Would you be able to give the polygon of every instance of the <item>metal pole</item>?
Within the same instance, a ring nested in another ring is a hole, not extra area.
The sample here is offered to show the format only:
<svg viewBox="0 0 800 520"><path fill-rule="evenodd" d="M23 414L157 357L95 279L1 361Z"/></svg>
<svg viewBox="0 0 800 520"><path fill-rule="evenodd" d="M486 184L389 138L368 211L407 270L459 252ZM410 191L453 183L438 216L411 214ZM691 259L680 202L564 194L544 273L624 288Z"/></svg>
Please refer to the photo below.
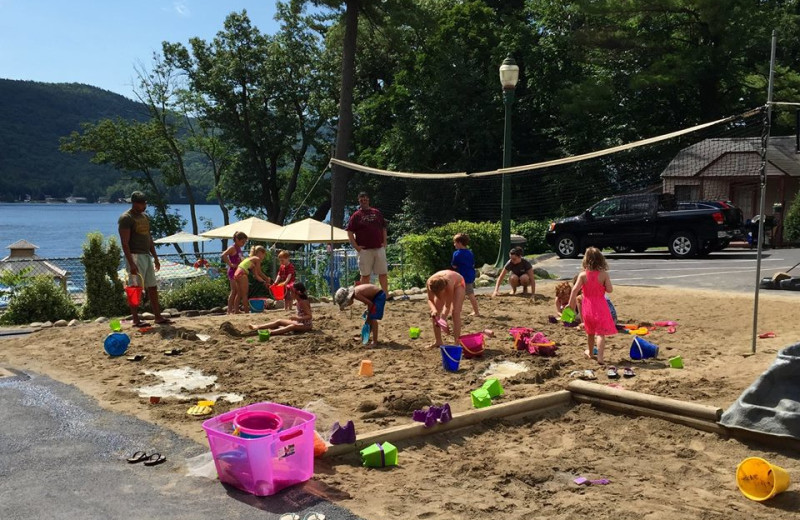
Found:
<svg viewBox="0 0 800 520"><path fill-rule="evenodd" d="M756 349L758 318L759 294L761 275L761 266L764 232L766 188L767 178L766 172L767 152L769 141L773 95L773 85L777 35L773 29L771 43L771 52L766 111L762 129L761 144L759 224L758 235L756 276L752 336L751 353L755 355Z"/></svg>
<svg viewBox="0 0 800 520"><path fill-rule="evenodd" d="M506 263L510 249L510 228L511 206L511 197L510 180L507 174L502 174L501 224L500 249L495 265L500 268ZM511 166L511 152L512 148L511 137L511 109L514 102L515 92L514 88L506 88L503 92L503 96L505 111L503 168L507 168Z"/></svg>

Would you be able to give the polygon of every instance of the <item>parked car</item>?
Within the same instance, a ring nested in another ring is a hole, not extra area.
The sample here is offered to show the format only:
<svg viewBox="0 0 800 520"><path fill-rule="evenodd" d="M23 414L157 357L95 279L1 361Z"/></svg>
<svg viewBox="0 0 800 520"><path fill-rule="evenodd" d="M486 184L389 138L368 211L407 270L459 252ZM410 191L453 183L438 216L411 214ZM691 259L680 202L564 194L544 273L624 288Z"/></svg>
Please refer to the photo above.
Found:
<svg viewBox="0 0 800 520"><path fill-rule="evenodd" d="M709 253L726 247L742 230L742 212L728 203L716 201L699 201L686 203L681 207L672 194L638 194L610 197L602 200L579 215L552 222L544 238L561 258L574 258L588 246L611 247L619 251L643 251L650 247L667 247L671 255L677 258L688 258Z"/></svg>

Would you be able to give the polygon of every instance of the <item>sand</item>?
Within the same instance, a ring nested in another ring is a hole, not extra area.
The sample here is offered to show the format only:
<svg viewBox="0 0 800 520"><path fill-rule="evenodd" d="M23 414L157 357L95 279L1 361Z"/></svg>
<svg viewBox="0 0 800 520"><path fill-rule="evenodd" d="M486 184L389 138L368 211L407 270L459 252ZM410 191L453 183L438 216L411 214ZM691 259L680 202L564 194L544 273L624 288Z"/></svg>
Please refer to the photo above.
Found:
<svg viewBox="0 0 800 520"><path fill-rule="evenodd" d="M584 359L585 334L547 321L554 312L552 282L539 282L536 302L518 296L478 297L483 317L464 316L464 333L494 329L483 358L462 361L459 373L444 372L439 351L425 348L432 338L424 300L389 301L381 328L382 344L375 348L362 347L359 338L363 305L342 312L332 305L315 306L314 332L259 341L247 335L247 324L285 316L282 310L253 315L177 318L174 326L154 327L144 334L123 323L132 340L127 355L144 354L141 362L106 356L101 345L109 330L107 324L85 324L72 328L49 329L0 342L0 366L40 373L77 386L107 408L162 425L205 445L206 439L199 420L186 416L186 410L200 398L231 393L244 399L234 404L218 399L215 414L254 402L271 401L302 408L310 405L318 414L317 430L325 434L333 421L354 420L359 434L409 422L412 410L449 401L454 413L472 409L468 393L482 384L490 364L505 361L524 363L529 370L501 380L506 392L498 402L564 389L573 370L596 369L599 383L611 383L595 361ZM660 519L794 518L800 502L795 485L766 505L750 501L740 494L735 483L735 466L747 456L760 456L783 467L800 479L800 466L790 452L728 439L655 419L626 417L580 405L536 419L494 420L476 427L400 442L400 466L383 470L361 468L355 456L317 461L314 488L367 519L533 518ZM753 295L640 287L617 287L612 296L622 323L645 324L671 319L678 323L674 335L660 327L646 338L661 347L659 359L633 363L627 358L632 336L620 334L609 338L605 362L621 367L634 366L636 377L614 381L631 390L727 408L750 383L773 362L777 351L800 339L800 326L794 294L761 294L759 332L774 331L777 337L758 340L758 352L750 356ZM150 372L189 367L215 377L217 383L151 404L142 388L161 382ZM513 326L528 326L543 332L559 345L557 357L541 357L514 351L506 331ZM576 486L573 478L610 479L608 486ZM357 376L362 359L373 361L375 376L367 378ZM666 358L681 354L685 369L669 369ZM421 339L408 338L409 326L422 327ZM165 356L164 349L182 349L180 356Z"/></svg>

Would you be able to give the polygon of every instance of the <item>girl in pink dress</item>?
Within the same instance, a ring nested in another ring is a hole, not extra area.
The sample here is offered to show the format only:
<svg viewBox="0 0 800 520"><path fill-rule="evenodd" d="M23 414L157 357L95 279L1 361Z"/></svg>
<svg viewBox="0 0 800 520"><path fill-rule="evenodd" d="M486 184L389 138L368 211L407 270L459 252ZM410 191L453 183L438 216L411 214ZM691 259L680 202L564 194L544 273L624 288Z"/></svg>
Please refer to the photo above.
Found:
<svg viewBox="0 0 800 520"><path fill-rule="evenodd" d="M610 278L607 272L608 266L602 252L594 247L588 247L585 252L582 264L584 271L579 274L570 296L569 307L576 310L578 294L582 292L583 296L580 311L587 338L588 348L584 354L590 359L594 357L592 353L596 342L597 350L596 360L602 365L604 360L605 336L616 334L617 330L608 305L605 298L605 293L611 293L613 288Z"/></svg>

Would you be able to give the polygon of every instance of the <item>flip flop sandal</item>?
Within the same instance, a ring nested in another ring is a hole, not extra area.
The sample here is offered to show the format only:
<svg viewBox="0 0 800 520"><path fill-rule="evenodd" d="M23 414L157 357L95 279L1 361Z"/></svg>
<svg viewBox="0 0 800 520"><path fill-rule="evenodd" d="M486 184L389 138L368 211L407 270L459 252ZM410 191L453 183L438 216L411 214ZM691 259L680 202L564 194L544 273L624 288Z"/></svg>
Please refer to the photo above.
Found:
<svg viewBox="0 0 800 520"><path fill-rule="evenodd" d="M623 377L628 378L634 377L635 375L633 368L627 367L626 366L623 370Z"/></svg>
<svg viewBox="0 0 800 520"><path fill-rule="evenodd" d="M282 514L279 518L279 520L301 520L301 518L298 514L294 513L284 513L286 514Z"/></svg>
<svg viewBox="0 0 800 520"><path fill-rule="evenodd" d="M597 378L593 370L585 369L582 374L581 379L586 380L596 380Z"/></svg>
<svg viewBox="0 0 800 520"><path fill-rule="evenodd" d="M667 331L669 334L673 334L677 331L676 330L675 326L669 326L667 330Z"/></svg>
<svg viewBox="0 0 800 520"><path fill-rule="evenodd" d="M607 377L611 379L615 379L619 378L619 374L617 368L614 366L612 366L608 368L606 373Z"/></svg>
<svg viewBox="0 0 800 520"><path fill-rule="evenodd" d="M146 357L144 355L138 354L139 355L130 356L126 358L128 361L137 362L142 360Z"/></svg>
<svg viewBox="0 0 800 520"><path fill-rule="evenodd" d="M155 321L153 322L157 325L171 325L175 323L175 322L169 319L165 319L164 321Z"/></svg>
<svg viewBox="0 0 800 520"><path fill-rule="evenodd" d="M214 412L210 406L200 405L196 405L189 408L186 413L191 416L197 417L201 417L209 415Z"/></svg>
<svg viewBox="0 0 800 520"><path fill-rule="evenodd" d="M164 354L168 356L174 356L179 355L183 352L182 351L181 349L169 349L164 351Z"/></svg>
<svg viewBox="0 0 800 520"><path fill-rule="evenodd" d="M126 459L128 463L138 463L146 460L150 457L143 451L136 451L132 456Z"/></svg>
<svg viewBox="0 0 800 520"><path fill-rule="evenodd" d="M162 463L166 461L166 457L158 453L152 453L144 463L145 466L154 466Z"/></svg>
<svg viewBox="0 0 800 520"><path fill-rule="evenodd" d="M147 322L141 321L142 322L134 323L132 325L133 327L141 329L144 328L149 327L152 325L151 324Z"/></svg>
<svg viewBox="0 0 800 520"><path fill-rule="evenodd" d="M768 332L760 334L757 336L761 339L775 338L776 336L777 335L773 332Z"/></svg>
<svg viewBox="0 0 800 520"><path fill-rule="evenodd" d="M325 515L321 513L317 512L310 512L304 516L302 520L325 520Z"/></svg>

